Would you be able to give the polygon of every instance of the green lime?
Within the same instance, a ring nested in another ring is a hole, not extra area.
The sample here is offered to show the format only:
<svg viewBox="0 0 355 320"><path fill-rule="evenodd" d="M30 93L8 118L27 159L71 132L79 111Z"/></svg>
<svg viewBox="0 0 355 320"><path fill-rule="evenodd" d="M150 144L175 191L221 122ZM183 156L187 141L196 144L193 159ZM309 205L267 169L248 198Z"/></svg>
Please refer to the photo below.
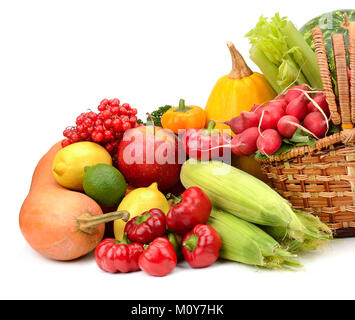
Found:
<svg viewBox="0 0 355 320"><path fill-rule="evenodd" d="M112 166L105 164L98 164L93 166L85 168L85 172L83 182L83 187L86 194L97 202L102 206L110 207L117 206L125 194L127 186L126 182L124 177L119 170Z"/></svg>

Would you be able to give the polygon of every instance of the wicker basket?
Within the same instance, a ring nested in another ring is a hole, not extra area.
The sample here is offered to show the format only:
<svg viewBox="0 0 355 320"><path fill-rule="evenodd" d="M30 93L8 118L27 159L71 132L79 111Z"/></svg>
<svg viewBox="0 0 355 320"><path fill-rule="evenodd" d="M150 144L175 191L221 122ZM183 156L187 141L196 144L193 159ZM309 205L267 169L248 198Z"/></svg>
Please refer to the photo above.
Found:
<svg viewBox="0 0 355 320"><path fill-rule="evenodd" d="M346 49L343 35L337 34L333 36L333 48L336 66L336 72L338 88L338 99L334 93L323 37L321 29L317 27L312 30L318 64L321 72L322 82L331 114L331 119L334 124L342 126L342 131L317 141L313 147L298 147L285 154L271 156L266 160L259 160L262 165L262 171L266 174L269 184L283 196L291 202L294 207L307 211L317 216L324 222L328 224L333 231L335 237L344 237L355 236L355 130L353 126L355 120L355 23L349 23L349 45L351 76L351 83L349 87L346 66Z"/></svg>

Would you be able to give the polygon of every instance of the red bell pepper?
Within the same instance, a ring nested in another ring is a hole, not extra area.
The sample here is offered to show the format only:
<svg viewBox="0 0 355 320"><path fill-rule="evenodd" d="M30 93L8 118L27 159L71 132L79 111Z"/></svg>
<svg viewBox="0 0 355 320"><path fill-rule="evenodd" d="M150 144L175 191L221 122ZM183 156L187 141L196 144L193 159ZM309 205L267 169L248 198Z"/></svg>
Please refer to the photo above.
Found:
<svg viewBox="0 0 355 320"><path fill-rule="evenodd" d="M200 160L208 160L223 156L224 148L230 144L231 136L225 133L221 133L212 129L215 127L215 123L212 119L208 124L208 129L190 129L185 132L182 139L182 145L186 153L191 157Z"/></svg>
<svg viewBox="0 0 355 320"><path fill-rule="evenodd" d="M133 242L137 242L146 244L151 242L157 237L163 236L166 231L166 221L165 214L159 209L154 208L132 219L126 224L125 228L125 232L129 240Z"/></svg>
<svg viewBox="0 0 355 320"><path fill-rule="evenodd" d="M171 202L170 207L168 213L166 217L166 222L169 229L176 232L180 234L184 234L192 229L195 225L200 224L205 224L209 218L212 206L210 201L207 195L198 187L190 187L183 192L181 198L175 198L175 200Z"/></svg>
<svg viewBox="0 0 355 320"><path fill-rule="evenodd" d="M125 238L120 242L115 239L111 238L106 238L98 244L95 250L95 258L96 262L100 269L104 271L114 273L121 272L126 273L140 270L138 263L139 256L143 253L144 249L143 245L139 243L134 243L128 244Z"/></svg>
<svg viewBox="0 0 355 320"><path fill-rule="evenodd" d="M163 237L159 237L154 240L142 254L139 258L138 263L140 268L145 272L151 275L156 276L164 276L171 272L175 267L177 263L177 258L174 247L167 238Z"/></svg>
<svg viewBox="0 0 355 320"><path fill-rule="evenodd" d="M192 231L186 234L183 240L182 251L184 257L187 262L194 268L201 268L209 266L215 262L218 258L220 249L222 244L221 239L217 231L213 228L211 226L199 224L194 227Z"/></svg>

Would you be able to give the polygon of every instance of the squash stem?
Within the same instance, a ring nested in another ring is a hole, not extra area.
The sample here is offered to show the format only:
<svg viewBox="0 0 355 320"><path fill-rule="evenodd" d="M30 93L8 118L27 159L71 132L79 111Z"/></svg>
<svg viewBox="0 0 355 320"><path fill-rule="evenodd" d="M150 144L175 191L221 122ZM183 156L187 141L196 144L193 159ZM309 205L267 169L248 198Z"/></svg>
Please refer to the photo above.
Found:
<svg viewBox="0 0 355 320"><path fill-rule="evenodd" d="M126 222L129 220L130 215L128 211L117 211L115 212L107 213L102 215L94 216L88 213L86 213L78 217L77 216L78 230L80 231L88 234L92 234L92 233L97 226L112 221L119 219L121 219Z"/></svg>
<svg viewBox="0 0 355 320"><path fill-rule="evenodd" d="M227 45L230 51L230 52L232 59L232 70L229 75L230 80L231 79L241 79L245 77L247 77L253 74L252 70L249 68L244 59L232 42L227 42Z"/></svg>

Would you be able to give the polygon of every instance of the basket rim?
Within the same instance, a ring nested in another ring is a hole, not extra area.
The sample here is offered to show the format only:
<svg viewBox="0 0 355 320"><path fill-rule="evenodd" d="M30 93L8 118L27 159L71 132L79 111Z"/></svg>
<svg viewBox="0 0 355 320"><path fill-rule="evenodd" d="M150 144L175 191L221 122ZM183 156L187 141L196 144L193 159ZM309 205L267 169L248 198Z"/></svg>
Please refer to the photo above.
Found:
<svg viewBox="0 0 355 320"><path fill-rule="evenodd" d="M313 146L304 146L296 147L286 153L277 155L271 155L266 159L254 159L261 163L268 163L284 161L290 160L290 159L306 155L324 149L328 148L333 145L341 143L345 145L349 145L350 146L355 144L355 128L351 129L346 129L334 134L318 140L316 142Z"/></svg>

